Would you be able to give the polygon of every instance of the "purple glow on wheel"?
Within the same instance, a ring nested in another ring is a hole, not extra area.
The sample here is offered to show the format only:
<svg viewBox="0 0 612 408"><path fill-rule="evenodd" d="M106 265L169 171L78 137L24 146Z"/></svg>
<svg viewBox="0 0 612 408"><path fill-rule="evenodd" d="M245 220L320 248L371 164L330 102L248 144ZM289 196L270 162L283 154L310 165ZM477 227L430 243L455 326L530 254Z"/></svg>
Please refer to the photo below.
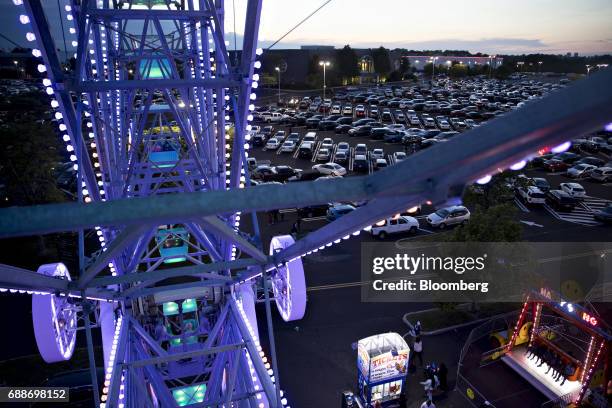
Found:
<svg viewBox="0 0 612 408"><path fill-rule="evenodd" d="M522 160L516 163L511 166L510 167L511 170L519 170L523 169L526 165L527 164L526 160Z"/></svg>
<svg viewBox="0 0 612 408"><path fill-rule="evenodd" d="M552 148L551 151L553 153L561 153L568 150L571 146L571 142L569 141L567 141L557 146Z"/></svg>
<svg viewBox="0 0 612 408"><path fill-rule="evenodd" d="M482 185L489 183L491 181L492 177L491 175L487 175L477 180L476 183Z"/></svg>
<svg viewBox="0 0 612 408"><path fill-rule="evenodd" d="M74 351L77 329L77 318L76 309L69 302L70 297L41 294L33 294L32 299L32 315L35 338L40 354L47 363L63 361L70 359ZM41 265L37 272L47 276L60 277L71 281L70 275L64 264L60 263Z"/></svg>
<svg viewBox="0 0 612 408"><path fill-rule="evenodd" d="M284 321L288 321L299 320L304 316L306 304L306 289L304 271L301 258L297 258L290 261L285 265L276 268L276 273L272 272L272 280L273 290L277 307ZM293 244L295 241L293 237L288 235L273 237L270 244L270 255L274 255L277 252Z"/></svg>

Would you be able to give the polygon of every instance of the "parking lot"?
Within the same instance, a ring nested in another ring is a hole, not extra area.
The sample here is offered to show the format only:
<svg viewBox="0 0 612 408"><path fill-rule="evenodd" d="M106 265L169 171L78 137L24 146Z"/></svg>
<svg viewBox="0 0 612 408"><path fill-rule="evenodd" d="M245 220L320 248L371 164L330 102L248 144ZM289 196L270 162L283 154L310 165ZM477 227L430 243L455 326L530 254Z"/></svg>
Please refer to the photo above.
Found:
<svg viewBox="0 0 612 408"><path fill-rule="evenodd" d="M445 141L494 117L504 114L565 85L558 83L542 83L535 81L503 81L479 79L457 81L443 80L425 89L415 85L403 87L376 87L369 89L339 91L331 98L325 100L319 97L305 98L290 107L258 106L252 135L250 155L258 161L251 166L253 183L272 182L290 182L369 174L387 166L392 166L415 152ZM612 199L612 179L594 180L588 171L570 177L567 170L584 161L599 165L585 168L590 170L612 166L610 154L612 143L609 131L598 135L580 135L568 152L555 154L546 149L540 152L541 156L518 172L529 178L545 179L551 190L562 189L562 183L577 183L586 191L570 209L557 207L547 199L541 203L530 203L517 193L513 202L519 210L519 218L527 227L544 228L547 223L570 223L578 227L599 227L610 223L605 220L597 219L593 216L610 206ZM333 204L313 208L280 210L283 215L294 214L313 229L328 221ZM421 207L405 213L416 218L420 224L416 236L440 232L424 218L437 209L423 203ZM394 235L396 239L411 239L415 234L406 230ZM309 152L302 154L301 149L309 142ZM273 138L278 138L277 144L268 143ZM342 215L333 213L329 220ZM356 206L360 203L343 203ZM560 157L564 163L556 163Z"/></svg>

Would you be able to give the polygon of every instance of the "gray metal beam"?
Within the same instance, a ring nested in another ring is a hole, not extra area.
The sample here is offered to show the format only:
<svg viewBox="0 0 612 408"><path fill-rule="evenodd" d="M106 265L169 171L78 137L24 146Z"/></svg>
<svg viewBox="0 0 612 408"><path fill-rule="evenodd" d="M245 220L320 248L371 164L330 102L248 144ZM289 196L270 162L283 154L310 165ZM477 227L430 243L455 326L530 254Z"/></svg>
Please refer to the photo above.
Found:
<svg viewBox="0 0 612 408"><path fill-rule="evenodd" d="M289 184L281 186L269 185L250 188L157 196L134 200L117 200L84 204L59 204L0 210L0 237L35 234L86 228L95 225L125 225L140 222L180 222L205 216L244 210L261 210L296 207L339 200L356 200L384 196L420 194L469 181L518 161L545 146L557 144L603 126L612 116L612 94L606 91L612 88L612 70L607 68L541 100L530 102L527 108L517 110L455 137L449 141L410 156L407 160L377 173L361 178L352 177L347 179Z"/></svg>
<svg viewBox="0 0 612 408"><path fill-rule="evenodd" d="M210 12L206 10L180 10L146 9L92 9L87 13L90 18L102 17L105 20L117 21L122 20L137 20L148 19L171 20L186 20L190 21L196 19L203 18L207 18L211 16Z"/></svg>
<svg viewBox="0 0 612 408"><path fill-rule="evenodd" d="M77 92L101 92L117 90L148 89L164 89L193 87L214 88L218 87L229 88L235 87L241 84L240 81L227 78L203 79L185 79L157 79L135 80L101 81L85 81L78 83L65 84L69 90Z"/></svg>
<svg viewBox="0 0 612 408"><path fill-rule="evenodd" d="M79 288L85 288L95 277L101 271L127 247L137 241L138 237L145 233L145 231L151 227L144 225L136 225L128 227L119 233L93 263L87 268L79 279L77 284Z"/></svg>
<svg viewBox="0 0 612 408"><path fill-rule="evenodd" d="M9 288L44 291L46 290L68 292L69 290L69 281L44 275L28 270L3 264L0 264L0 285L6 286Z"/></svg>
<svg viewBox="0 0 612 408"><path fill-rule="evenodd" d="M268 256L263 253L257 248L241 236L237 234L234 230L215 216L209 216L204 218L202 222L207 228L215 234L222 235L224 238L229 240L241 250L260 262L265 264L268 260Z"/></svg>
<svg viewBox="0 0 612 408"><path fill-rule="evenodd" d="M165 269L160 269L149 272L133 273L117 276L107 276L94 279L89 286L94 287L139 282L154 282L172 277L187 276L199 276L226 282L231 282L231 278L223 275L214 274L211 272L222 270L238 268L245 268L252 265L258 264L258 262L252 259L240 259L233 261L219 262L215 263L189 266L185 267Z"/></svg>
<svg viewBox="0 0 612 408"><path fill-rule="evenodd" d="M246 325L240 313L234 298L230 298L229 303L233 317L236 322L241 335L245 342L255 370L267 397L270 407L276 407L280 406L280 401L277 401L276 390L259 355L258 351Z"/></svg>
<svg viewBox="0 0 612 408"><path fill-rule="evenodd" d="M127 368L129 366L134 368L165 363L167 362L193 358L206 355L221 353L227 351L240 349L246 346L244 343L236 343L232 344L226 344L216 347L204 348L197 350L183 352L170 354L158 357L153 357L146 359L132 361L123 365Z"/></svg>

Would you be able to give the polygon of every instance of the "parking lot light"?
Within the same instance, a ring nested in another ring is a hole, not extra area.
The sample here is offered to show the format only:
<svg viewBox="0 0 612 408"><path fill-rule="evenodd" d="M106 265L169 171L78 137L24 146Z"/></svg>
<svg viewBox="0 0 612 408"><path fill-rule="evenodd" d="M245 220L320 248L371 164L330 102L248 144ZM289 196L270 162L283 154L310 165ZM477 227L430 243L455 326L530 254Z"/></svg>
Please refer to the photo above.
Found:
<svg viewBox="0 0 612 408"><path fill-rule="evenodd" d="M280 88L281 76L281 72L280 67L275 67L275 70L278 74L278 104L280 107L281 99L281 92Z"/></svg>
<svg viewBox="0 0 612 408"><path fill-rule="evenodd" d="M326 67L330 66L332 64L328 61L319 61L319 65L323 67L323 100L325 100L326 88Z"/></svg>

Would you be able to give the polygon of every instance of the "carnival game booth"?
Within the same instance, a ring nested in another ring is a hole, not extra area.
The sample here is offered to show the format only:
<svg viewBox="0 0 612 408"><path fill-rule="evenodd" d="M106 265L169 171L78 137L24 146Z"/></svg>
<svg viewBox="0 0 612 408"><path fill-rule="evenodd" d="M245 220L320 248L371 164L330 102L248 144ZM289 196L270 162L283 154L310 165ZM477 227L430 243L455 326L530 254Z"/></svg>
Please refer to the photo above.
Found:
<svg viewBox="0 0 612 408"><path fill-rule="evenodd" d="M358 379L360 396L366 407L372 406L379 401L383 406L387 406L399 399L404 387L409 360L410 348L400 334L391 332L368 337L358 341Z"/></svg>
<svg viewBox="0 0 612 408"><path fill-rule="evenodd" d="M595 403L594 401L604 402L610 397L608 390L610 355L610 331L594 310L561 299L558 295L546 290L528 294L520 313L502 360L532 385L549 398L569 405L580 406L588 399L591 406L608 406ZM516 341L522 329L530 320L532 324L528 341L521 344Z"/></svg>

